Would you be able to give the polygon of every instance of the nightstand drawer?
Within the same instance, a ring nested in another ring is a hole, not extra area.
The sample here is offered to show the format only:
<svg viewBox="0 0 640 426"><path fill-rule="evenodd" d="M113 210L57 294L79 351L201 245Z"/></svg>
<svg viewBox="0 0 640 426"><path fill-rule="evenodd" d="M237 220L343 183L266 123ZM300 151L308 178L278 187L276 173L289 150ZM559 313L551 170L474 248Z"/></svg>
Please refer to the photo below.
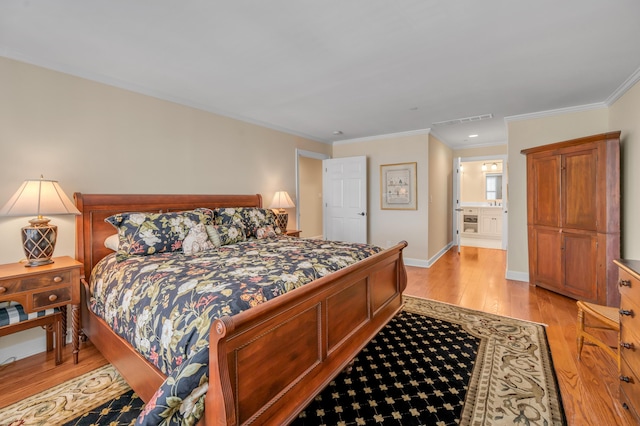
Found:
<svg viewBox="0 0 640 426"><path fill-rule="evenodd" d="M15 279L3 281L0 285L0 295L5 295L27 291L36 290L45 287L64 285L71 285L71 278L72 274L71 271L57 271L53 273L41 274L33 276L28 276L21 279Z"/></svg>
<svg viewBox="0 0 640 426"><path fill-rule="evenodd" d="M70 303L72 299L72 292L70 286L55 289L51 289L33 294L32 299L32 305L34 309L39 310L46 308L51 308Z"/></svg>

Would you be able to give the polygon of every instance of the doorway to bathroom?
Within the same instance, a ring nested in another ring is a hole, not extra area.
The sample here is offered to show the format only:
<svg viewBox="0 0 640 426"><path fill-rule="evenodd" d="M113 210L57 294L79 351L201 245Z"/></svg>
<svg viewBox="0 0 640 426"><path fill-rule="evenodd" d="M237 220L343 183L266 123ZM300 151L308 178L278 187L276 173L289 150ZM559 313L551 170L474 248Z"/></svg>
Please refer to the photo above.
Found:
<svg viewBox="0 0 640 426"><path fill-rule="evenodd" d="M507 155L486 157L459 157L454 160L454 241L459 246L468 246L500 249L507 250L507 232L508 178Z"/></svg>

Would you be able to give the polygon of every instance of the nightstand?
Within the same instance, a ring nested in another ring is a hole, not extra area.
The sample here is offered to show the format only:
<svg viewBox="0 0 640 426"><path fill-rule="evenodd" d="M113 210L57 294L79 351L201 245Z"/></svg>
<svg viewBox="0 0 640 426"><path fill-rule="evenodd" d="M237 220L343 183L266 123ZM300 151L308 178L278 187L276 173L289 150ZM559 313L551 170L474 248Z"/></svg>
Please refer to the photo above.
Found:
<svg viewBox="0 0 640 426"><path fill-rule="evenodd" d="M5 264L0 266L0 301L11 301L19 303L24 309L24 313L31 313L59 307L63 312L63 336L66 332L66 305L72 305L72 335L74 363L78 363L80 312L80 272L82 264L69 256L53 258L54 263L35 267L25 267L23 263Z"/></svg>
<svg viewBox="0 0 640 426"><path fill-rule="evenodd" d="M287 230L285 233L285 235L295 237L300 237L301 230Z"/></svg>

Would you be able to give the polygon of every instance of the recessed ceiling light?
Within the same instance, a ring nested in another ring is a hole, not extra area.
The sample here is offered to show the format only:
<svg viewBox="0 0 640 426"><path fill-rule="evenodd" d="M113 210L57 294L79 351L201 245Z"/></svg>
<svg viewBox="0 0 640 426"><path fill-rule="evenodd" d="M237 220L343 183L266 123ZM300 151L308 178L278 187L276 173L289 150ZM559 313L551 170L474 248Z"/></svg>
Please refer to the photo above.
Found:
<svg viewBox="0 0 640 426"><path fill-rule="evenodd" d="M468 136L471 138L479 137L478 136L478 134L472 134Z"/></svg>
<svg viewBox="0 0 640 426"><path fill-rule="evenodd" d="M342 135L343 133L342 131L338 130L334 131L333 130L333 135Z"/></svg>

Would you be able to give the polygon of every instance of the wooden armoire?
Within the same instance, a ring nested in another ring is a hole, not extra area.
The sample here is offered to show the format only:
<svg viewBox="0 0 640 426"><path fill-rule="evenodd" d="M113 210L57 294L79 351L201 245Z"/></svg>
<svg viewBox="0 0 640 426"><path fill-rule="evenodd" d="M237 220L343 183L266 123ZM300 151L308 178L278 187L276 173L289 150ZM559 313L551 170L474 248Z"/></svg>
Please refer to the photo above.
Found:
<svg viewBox="0 0 640 426"><path fill-rule="evenodd" d="M530 283L573 298L611 306L619 306L619 293L617 287L617 269L612 261L620 257L620 132L616 131L522 150L527 158L527 216Z"/></svg>

